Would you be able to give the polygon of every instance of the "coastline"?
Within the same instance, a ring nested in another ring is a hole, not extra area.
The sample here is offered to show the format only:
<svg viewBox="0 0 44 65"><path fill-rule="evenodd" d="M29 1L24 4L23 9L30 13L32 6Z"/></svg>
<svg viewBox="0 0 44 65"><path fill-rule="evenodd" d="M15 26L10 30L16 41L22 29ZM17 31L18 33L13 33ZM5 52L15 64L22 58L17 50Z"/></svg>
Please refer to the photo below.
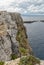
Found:
<svg viewBox="0 0 44 65"><path fill-rule="evenodd" d="M32 23L40 21L38 22L44 22L44 20L34 20L32 21L24 21L24 23Z"/></svg>

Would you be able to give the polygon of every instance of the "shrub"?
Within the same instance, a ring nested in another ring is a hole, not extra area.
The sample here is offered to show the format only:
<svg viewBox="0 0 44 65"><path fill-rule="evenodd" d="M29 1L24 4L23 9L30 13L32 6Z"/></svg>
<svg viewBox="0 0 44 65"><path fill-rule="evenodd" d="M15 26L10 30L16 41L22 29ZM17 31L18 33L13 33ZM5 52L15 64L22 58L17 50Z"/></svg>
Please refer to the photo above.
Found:
<svg viewBox="0 0 44 65"><path fill-rule="evenodd" d="M23 48L24 47L19 47L19 50L22 55L27 55L27 49Z"/></svg>
<svg viewBox="0 0 44 65"><path fill-rule="evenodd" d="M19 65L34 65L39 64L40 65L40 60L35 57L31 55L30 56L26 56L21 58L20 61Z"/></svg>
<svg viewBox="0 0 44 65"><path fill-rule="evenodd" d="M4 65L4 62L0 61L0 65Z"/></svg>
<svg viewBox="0 0 44 65"><path fill-rule="evenodd" d="M11 60L15 60L17 57L17 55L13 54L11 54Z"/></svg>

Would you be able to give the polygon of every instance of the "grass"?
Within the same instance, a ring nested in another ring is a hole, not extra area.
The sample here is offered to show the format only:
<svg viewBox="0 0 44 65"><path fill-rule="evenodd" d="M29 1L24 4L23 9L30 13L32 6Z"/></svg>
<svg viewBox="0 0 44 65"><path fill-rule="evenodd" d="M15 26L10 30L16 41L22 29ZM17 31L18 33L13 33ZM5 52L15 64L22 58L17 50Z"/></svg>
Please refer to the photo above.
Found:
<svg viewBox="0 0 44 65"><path fill-rule="evenodd" d="M4 65L4 62L0 61L0 65Z"/></svg>
<svg viewBox="0 0 44 65"><path fill-rule="evenodd" d="M20 47L19 50L22 55L26 55L26 53L27 53L25 48Z"/></svg>
<svg viewBox="0 0 44 65"><path fill-rule="evenodd" d="M0 23L0 36L4 35L8 32L5 31L7 31L7 27L6 24L2 23L1 25Z"/></svg>
<svg viewBox="0 0 44 65"><path fill-rule="evenodd" d="M30 56L26 56L25 58L25 56L20 59L20 61L19 65L36 65L36 64L40 65L40 60L35 57L31 55Z"/></svg>
<svg viewBox="0 0 44 65"><path fill-rule="evenodd" d="M16 39L19 43L19 51L21 55L25 55L33 52L30 51L32 50L30 49L29 48L28 41L26 35L24 28L23 31L21 27L20 31L19 29L16 36Z"/></svg>
<svg viewBox="0 0 44 65"><path fill-rule="evenodd" d="M18 56L14 54L11 54L11 60L16 60L14 59L18 58Z"/></svg>

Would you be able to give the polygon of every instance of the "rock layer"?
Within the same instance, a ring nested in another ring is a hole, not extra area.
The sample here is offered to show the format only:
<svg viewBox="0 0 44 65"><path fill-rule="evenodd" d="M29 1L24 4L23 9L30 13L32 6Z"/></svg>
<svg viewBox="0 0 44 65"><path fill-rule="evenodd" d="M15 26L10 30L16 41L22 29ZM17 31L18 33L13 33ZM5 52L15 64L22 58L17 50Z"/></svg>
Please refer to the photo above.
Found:
<svg viewBox="0 0 44 65"><path fill-rule="evenodd" d="M19 47L20 45L18 40L16 40L17 33L19 30L23 28L24 31L23 33L25 33L22 35L23 36L23 40L25 38L27 40L27 35L26 35L26 32L24 28L25 28L23 24L23 21L20 14L19 13L9 13L10 12L2 11L0 12L0 61L8 61L8 60L11 60L11 54L14 54L17 55L18 57L21 56L21 54L19 50ZM30 49L28 51L31 50L31 47L30 48L27 41L27 48L26 49ZM25 45L23 41L23 45ZM19 27L19 26L21 26ZM21 28L20 28L21 27ZM28 53L29 53L29 52Z"/></svg>

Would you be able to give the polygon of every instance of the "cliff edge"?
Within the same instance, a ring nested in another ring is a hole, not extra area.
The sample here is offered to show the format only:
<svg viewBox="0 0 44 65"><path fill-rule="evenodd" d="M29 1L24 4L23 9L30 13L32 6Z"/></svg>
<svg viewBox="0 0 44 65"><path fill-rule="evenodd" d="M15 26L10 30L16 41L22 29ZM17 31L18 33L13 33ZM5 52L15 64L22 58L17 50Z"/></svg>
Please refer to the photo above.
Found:
<svg viewBox="0 0 44 65"><path fill-rule="evenodd" d="M28 42L28 39L26 38L28 38L26 33L26 29L23 24L23 21L20 14L18 13L12 13L4 11L1 11L0 14L0 61L9 61L9 60L23 56L31 54L32 50Z"/></svg>

